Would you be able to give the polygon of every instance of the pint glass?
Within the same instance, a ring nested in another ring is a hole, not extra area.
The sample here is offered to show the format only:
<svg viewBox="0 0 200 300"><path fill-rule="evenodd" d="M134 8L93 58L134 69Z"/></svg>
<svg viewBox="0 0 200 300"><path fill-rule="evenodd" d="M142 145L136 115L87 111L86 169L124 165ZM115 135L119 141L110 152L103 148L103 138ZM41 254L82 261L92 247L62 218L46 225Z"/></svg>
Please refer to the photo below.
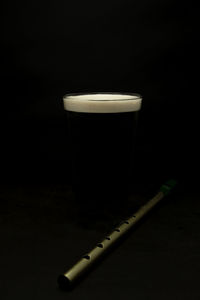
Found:
<svg viewBox="0 0 200 300"><path fill-rule="evenodd" d="M138 117L138 113L141 107L142 98L139 94L126 93L90 93L88 94L68 94L63 97L64 108L68 126L69 137L70 155L72 163L72 185L76 201L81 213L85 214L89 216L100 214L117 207L119 209L126 205L127 198L129 195L133 186L134 176L134 162L136 158L134 152L136 129Z"/></svg>

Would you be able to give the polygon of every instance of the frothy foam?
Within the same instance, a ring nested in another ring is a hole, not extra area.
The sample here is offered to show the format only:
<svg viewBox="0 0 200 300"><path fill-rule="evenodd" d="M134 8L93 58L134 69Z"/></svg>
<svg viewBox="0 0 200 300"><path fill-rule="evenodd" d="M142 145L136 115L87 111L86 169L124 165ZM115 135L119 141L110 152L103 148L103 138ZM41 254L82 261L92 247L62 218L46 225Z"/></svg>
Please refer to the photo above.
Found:
<svg viewBox="0 0 200 300"><path fill-rule="evenodd" d="M108 113L127 112L136 111L140 110L141 106L142 99L140 95L135 94L131 94L100 93L92 94L69 94L63 97L64 109L68 111L80 112L93 113Z"/></svg>

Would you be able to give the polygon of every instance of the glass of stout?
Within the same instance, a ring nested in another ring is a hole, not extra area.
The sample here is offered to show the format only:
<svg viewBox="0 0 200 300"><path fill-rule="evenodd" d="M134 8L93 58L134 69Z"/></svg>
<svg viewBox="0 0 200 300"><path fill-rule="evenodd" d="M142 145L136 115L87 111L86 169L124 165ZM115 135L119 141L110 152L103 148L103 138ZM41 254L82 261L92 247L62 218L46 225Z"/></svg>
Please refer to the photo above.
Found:
<svg viewBox="0 0 200 300"><path fill-rule="evenodd" d="M68 94L63 97L63 101L68 128L69 138L70 153L72 165L72 186L79 210L80 214L88 218L95 218L103 215L109 212L123 210L133 185L134 173L134 151L136 130L138 115L142 102L142 98L139 94L125 93L93 93L83 94Z"/></svg>

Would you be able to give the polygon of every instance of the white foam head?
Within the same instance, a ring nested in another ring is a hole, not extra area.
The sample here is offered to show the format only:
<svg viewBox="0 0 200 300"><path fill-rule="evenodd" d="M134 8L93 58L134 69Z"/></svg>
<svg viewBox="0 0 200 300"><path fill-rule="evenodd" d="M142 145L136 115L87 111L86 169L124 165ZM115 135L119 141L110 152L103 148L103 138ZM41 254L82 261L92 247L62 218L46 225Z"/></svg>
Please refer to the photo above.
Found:
<svg viewBox="0 0 200 300"><path fill-rule="evenodd" d="M136 111L140 110L142 101L142 97L140 95L136 94L112 93L92 93L88 94L68 94L63 97L64 109L68 111L80 112L93 113L110 113L127 112Z"/></svg>

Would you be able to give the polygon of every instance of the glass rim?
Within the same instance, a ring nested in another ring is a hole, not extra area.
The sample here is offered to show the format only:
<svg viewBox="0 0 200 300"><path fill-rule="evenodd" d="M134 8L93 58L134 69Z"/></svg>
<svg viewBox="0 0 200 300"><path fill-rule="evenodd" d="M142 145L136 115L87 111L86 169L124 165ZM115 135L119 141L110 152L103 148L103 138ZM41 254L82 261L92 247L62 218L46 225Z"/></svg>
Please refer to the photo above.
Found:
<svg viewBox="0 0 200 300"><path fill-rule="evenodd" d="M98 92L86 92L72 93L68 93L63 96L63 100L64 99L70 98L74 100L76 99L81 101L81 99L79 96L88 96L99 95L106 96L104 95L113 96L119 96L119 98L117 99L89 99L87 98L82 100L93 101L132 101L140 99L142 100L142 98L141 94L137 93L125 92L100 92L96 91ZM124 97L120 99L120 96L127 96L127 98L124 98ZM128 98L129 96L129 100Z"/></svg>
<svg viewBox="0 0 200 300"><path fill-rule="evenodd" d="M63 98L64 109L68 111L80 112L91 113L110 113L125 112L136 111L140 110L142 101L142 96L136 93L114 92L90 92L88 93L83 92L79 93L70 93L66 94Z"/></svg>

